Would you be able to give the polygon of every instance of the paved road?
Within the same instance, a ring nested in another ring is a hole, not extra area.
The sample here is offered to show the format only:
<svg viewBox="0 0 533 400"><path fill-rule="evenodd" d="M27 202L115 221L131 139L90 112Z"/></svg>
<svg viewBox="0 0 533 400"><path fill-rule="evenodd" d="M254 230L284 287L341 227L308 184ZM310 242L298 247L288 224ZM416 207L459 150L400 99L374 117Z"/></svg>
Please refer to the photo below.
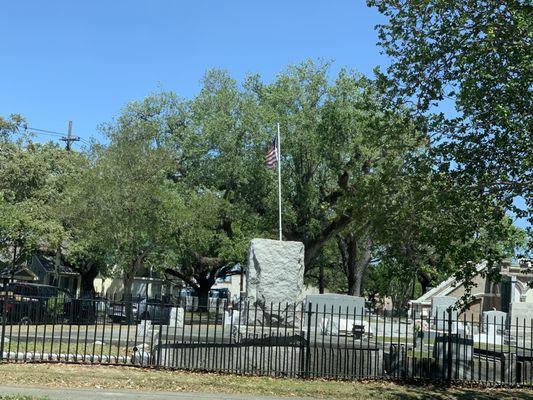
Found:
<svg viewBox="0 0 533 400"><path fill-rule="evenodd" d="M7 386L0 386L0 394L6 395L10 395L45 396L50 400L105 400L112 399L135 400L217 400L265 400L290 399L282 397L271 397L248 395L234 395L215 393L182 393L160 392L146 392L130 391L95 389L58 389L50 388ZM291 400L305 400L300 398L290 397ZM306 400L313 400L307 397Z"/></svg>

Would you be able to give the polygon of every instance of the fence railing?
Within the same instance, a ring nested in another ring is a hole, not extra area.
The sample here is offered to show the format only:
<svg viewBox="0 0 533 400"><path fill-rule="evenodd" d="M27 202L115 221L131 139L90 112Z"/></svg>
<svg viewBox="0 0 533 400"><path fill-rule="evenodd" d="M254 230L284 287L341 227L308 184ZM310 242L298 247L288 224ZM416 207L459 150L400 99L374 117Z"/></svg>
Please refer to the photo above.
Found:
<svg viewBox="0 0 533 400"><path fill-rule="evenodd" d="M311 378L368 379L426 379L440 381L463 381L513 385L533 385L533 321L504 319L464 320L449 312L415 320L405 317L376 316L362 309L306 304L267 304L244 302L233 304L218 298L191 308L184 299L172 302L157 300L114 301L102 299L45 298L17 296L2 296L0 357L3 362L37 361L149 366L160 368L228 372L232 373Z"/></svg>

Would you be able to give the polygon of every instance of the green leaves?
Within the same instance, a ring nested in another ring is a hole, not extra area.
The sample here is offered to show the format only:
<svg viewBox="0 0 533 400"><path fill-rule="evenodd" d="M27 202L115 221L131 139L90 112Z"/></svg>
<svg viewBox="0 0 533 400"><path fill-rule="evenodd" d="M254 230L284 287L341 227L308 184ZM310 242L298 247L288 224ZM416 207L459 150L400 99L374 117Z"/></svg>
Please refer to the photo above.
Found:
<svg viewBox="0 0 533 400"><path fill-rule="evenodd" d="M4 142L0 154L0 256L11 261L15 260L15 265L26 261L31 254L38 249L56 249L65 237L65 232L60 217L60 201L64 194L67 177L75 171L80 160L76 154L68 154L57 146L50 144L35 144L27 142Z"/></svg>
<svg viewBox="0 0 533 400"><path fill-rule="evenodd" d="M12 135L19 132L19 130L23 128L25 123L25 119L21 115L17 114L11 114L8 119L0 117L0 144L3 141L7 141Z"/></svg>
<svg viewBox="0 0 533 400"><path fill-rule="evenodd" d="M70 211L70 217L80 230L80 236L92 243L104 248L112 255L124 274L134 276L149 259L165 249L165 245L175 236L179 219L179 211L184 207L173 182L167 178L173 160L165 150L157 144L162 138L159 127L152 123L146 124L146 120L142 118L138 121L132 118L128 109L115 127L108 127L111 144L106 148L94 148L94 165L86 170L81 177L81 182L72 182L73 207ZM131 107L142 115L148 115L135 104Z"/></svg>
<svg viewBox="0 0 533 400"><path fill-rule="evenodd" d="M432 0L424 2L402 2L383 0L373 0L366 2L371 6L376 6L387 19L387 23L378 26L380 44L393 61L388 69L390 94L416 101L420 113L431 113L444 100L451 100L457 111L457 116L442 119L433 129L437 151L440 156L453 161L455 170L484 189L484 194L496 195L501 203L519 216L531 218L532 180L531 111L533 107L531 91L532 39L532 6L526 1L464 1ZM526 207L507 206L516 195L525 199Z"/></svg>

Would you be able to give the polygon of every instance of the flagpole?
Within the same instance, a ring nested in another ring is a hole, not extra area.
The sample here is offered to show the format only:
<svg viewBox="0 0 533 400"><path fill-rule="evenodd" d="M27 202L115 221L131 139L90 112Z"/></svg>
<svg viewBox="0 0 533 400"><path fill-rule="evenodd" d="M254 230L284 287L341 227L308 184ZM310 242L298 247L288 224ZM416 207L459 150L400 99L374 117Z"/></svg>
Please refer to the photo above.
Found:
<svg viewBox="0 0 533 400"><path fill-rule="evenodd" d="M281 183L281 153L280 130L280 125L278 122L277 127L277 143L278 147L277 151L278 157L278 189L279 221L279 240L282 241L282 206Z"/></svg>

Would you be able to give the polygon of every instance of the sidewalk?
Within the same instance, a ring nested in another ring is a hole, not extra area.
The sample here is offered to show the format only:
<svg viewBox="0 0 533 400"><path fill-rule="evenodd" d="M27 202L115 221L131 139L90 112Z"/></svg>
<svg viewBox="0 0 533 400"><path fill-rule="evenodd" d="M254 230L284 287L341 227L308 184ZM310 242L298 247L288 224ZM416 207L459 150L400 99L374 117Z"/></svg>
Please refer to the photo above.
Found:
<svg viewBox="0 0 533 400"><path fill-rule="evenodd" d="M280 399L303 400L303 398L289 397L271 397L248 395L235 395L215 393L199 393L145 392L121 390L95 389L61 389L20 386L0 386L0 395L22 395L40 397L47 397L47 400L108 400L113 399L136 400L206 400L271 400ZM313 400L306 396L305 400Z"/></svg>

